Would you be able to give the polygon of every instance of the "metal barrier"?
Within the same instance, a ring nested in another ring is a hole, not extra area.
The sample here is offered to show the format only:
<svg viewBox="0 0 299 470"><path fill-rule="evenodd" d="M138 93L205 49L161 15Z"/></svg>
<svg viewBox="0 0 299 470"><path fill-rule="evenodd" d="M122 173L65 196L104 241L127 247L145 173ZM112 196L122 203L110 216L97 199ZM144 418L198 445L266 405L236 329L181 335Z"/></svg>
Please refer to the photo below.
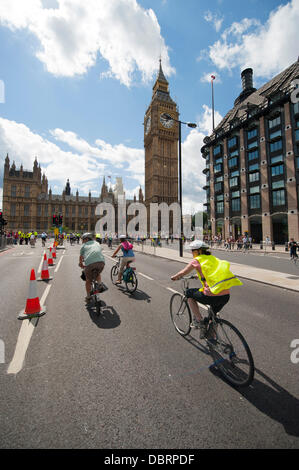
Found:
<svg viewBox="0 0 299 470"><path fill-rule="evenodd" d="M5 249L7 244L7 241L5 236L0 236L0 250Z"/></svg>

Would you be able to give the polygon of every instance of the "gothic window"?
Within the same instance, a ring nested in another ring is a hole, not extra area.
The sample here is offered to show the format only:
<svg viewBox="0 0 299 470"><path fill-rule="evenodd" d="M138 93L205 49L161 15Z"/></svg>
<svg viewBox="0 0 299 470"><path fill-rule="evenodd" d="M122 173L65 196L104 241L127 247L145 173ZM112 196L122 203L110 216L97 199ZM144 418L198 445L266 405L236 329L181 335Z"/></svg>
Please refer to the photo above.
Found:
<svg viewBox="0 0 299 470"><path fill-rule="evenodd" d="M29 216L30 214L30 205L28 204L24 204L24 216Z"/></svg>
<svg viewBox="0 0 299 470"><path fill-rule="evenodd" d="M14 203L10 205L10 214L12 217L16 216L16 203L15 205Z"/></svg>

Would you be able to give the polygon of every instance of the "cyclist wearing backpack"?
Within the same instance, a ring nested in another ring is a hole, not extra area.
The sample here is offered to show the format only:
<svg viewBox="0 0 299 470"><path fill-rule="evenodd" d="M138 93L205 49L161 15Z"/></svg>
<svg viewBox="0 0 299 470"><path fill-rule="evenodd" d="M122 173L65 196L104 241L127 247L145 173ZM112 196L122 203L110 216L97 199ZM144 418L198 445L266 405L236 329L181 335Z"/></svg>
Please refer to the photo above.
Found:
<svg viewBox="0 0 299 470"><path fill-rule="evenodd" d="M118 279L115 284L120 284L121 282L122 277L124 269L129 265L127 264L135 261L135 255L133 250L133 246L129 241L128 243L127 238L125 235L121 235L120 238L121 242L115 251L112 256L114 258L120 250L122 250L123 256L122 260L121 261L120 268L118 276Z"/></svg>
<svg viewBox="0 0 299 470"><path fill-rule="evenodd" d="M192 311L194 317L192 326L200 329L200 338L204 338L206 331L206 325L200 313L197 302L211 306L216 314L219 312L229 300L231 287L244 284L229 270L230 265L228 261L221 260L212 255L208 250L209 246L200 240L196 240L190 244L189 249L192 251L193 259L186 267L175 275L170 278L173 280L177 280L188 274L195 269L202 285L200 289L196 288L188 289L187 293L188 303Z"/></svg>

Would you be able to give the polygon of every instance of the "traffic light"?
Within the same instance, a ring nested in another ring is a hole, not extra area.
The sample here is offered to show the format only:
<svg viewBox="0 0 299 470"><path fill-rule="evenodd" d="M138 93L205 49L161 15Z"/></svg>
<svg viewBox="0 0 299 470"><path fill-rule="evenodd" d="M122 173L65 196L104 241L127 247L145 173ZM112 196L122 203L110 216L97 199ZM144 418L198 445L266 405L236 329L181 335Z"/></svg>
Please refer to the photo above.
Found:
<svg viewBox="0 0 299 470"><path fill-rule="evenodd" d="M1 227L7 224L7 222L4 218L3 216L3 212L1 210L0 213L0 225Z"/></svg>
<svg viewBox="0 0 299 470"><path fill-rule="evenodd" d="M59 225L62 225L62 221L63 219L62 215L59 215Z"/></svg>
<svg viewBox="0 0 299 470"><path fill-rule="evenodd" d="M58 226L58 220L57 215L54 214L53 217L53 224L54 226Z"/></svg>

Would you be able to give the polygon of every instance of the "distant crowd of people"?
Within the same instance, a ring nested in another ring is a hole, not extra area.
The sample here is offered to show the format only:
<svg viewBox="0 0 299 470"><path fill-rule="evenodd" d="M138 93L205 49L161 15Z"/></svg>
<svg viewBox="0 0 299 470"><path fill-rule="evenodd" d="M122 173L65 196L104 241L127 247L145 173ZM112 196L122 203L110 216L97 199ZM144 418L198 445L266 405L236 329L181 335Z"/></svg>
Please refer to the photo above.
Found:
<svg viewBox="0 0 299 470"><path fill-rule="evenodd" d="M31 244L31 245L35 244L36 240L37 240L38 234L37 232L32 230L33 231L27 232L23 232L19 231L15 232L11 231L12 232L4 232L4 237L5 235L7 244L12 244L16 245L18 244L22 245L22 244L26 245Z"/></svg>
<svg viewBox="0 0 299 470"><path fill-rule="evenodd" d="M231 250L236 248L237 250L248 249L252 249L253 240L252 237L245 234L244 236L240 235L239 237L235 238L231 236L223 240L221 236L216 236L210 239L206 238L205 241L209 243L211 247L220 246L218 247L223 246L226 250Z"/></svg>
<svg viewBox="0 0 299 470"><path fill-rule="evenodd" d="M245 233L244 235L240 235L235 239L232 235L224 240L220 234L212 237L208 235L204 235L203 240L212 248L222 247L229 251L230 250L244 251L252 249L255 241L249 234ZM16 231L4 231L3 235L6 239L6 243L17 245L17 244L34 246L38 238L41 238L44 244L48 237L48 235L45 231L39 234L34 230L28 232ZM151 237L139 236L135 237L135 241L138 245L147 241L149 239L152 247L161 247L163 241L167 245L174 242L178 237L172 235L168 237L158 235ZM81 234L76 232L68 233L62 233L56 234L59 244L63 244L63 241L70 242L71 245L80 243ZM118 240L118 233L101 235L101 233L95 233L95 240L100 244L106 244L112 249L113 240ZM291 257L293 253L297 257L297 249L299 249L299 242L296 242L292 237L289 242L286 243L286 247L290 250ZM267 247L272 245L271 238L267 236L264 241L259 243ZM188 238L182 237L183 244L194 241L194 237Z"/></svg>

